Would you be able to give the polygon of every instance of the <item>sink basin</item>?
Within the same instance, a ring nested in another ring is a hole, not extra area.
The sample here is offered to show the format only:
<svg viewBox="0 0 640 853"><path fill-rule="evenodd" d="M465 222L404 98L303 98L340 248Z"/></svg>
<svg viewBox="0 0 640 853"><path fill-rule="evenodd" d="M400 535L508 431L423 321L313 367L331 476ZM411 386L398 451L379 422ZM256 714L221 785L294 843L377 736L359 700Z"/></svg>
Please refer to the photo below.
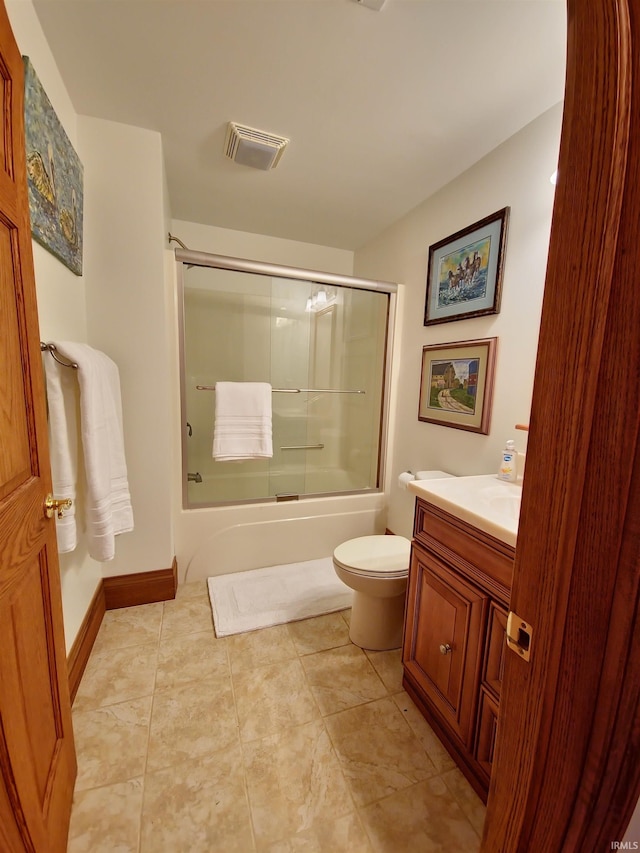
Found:
<svg viewBox="0 0 640 853"><path fill-rule="evenodd" d="M521 494L519 495L497 495L491 496L488 500L488 504L490 508L500 514L505 514L518 520L519 518L521 499Z"/></svg>
<svg viewBox="0 0 640 853"><path fill-rule="evenodd" d="M494 474L425 481L415 480L408 483L408 489L425 500L512 546L516 544L522 488L521 483L508 482L500 480Z"/></svg>

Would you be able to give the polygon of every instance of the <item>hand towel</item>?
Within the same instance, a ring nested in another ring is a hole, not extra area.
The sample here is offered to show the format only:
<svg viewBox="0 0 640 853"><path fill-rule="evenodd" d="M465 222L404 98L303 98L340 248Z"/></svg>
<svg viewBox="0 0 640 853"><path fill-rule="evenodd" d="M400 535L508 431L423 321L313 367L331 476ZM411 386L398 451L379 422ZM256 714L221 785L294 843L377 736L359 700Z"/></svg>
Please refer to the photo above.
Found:
<svg viewBox="0 0 640 853"><path fill-rule="evenodd" d="M86 503L86 517L89 555L103 562L113 559L115 552L115 535L133 530L133 517L124 449L121 396L118 367L107 355L85 344L66 342L55 342L60 355L78 364L77 374L80 390L80 418L87 490Z"/></svg>
<svg viewBox="0 0 640 853"><path fill-rule="evenodd" d="M57 545L59 554L73 551L77 546L76 509L76 488L78 471L77 458L77 420L76 415L77 385L75 371L70 368L64 367L54 360L49 352L43 352L46 381L49 421L50 455L53 493L56 498L70 498L73 502L70 509L65 510L62 518L56 518Z"/></svg>
<svg viewBox="0 0 640 853"><path fill-rule="evenodd" d="M269 458L273 456L272 439L272 392L271 385L267 383L235 382L217 382L215 388L215 416L213 449L212 456L218 461L240 461L251 459Z"/></svg>

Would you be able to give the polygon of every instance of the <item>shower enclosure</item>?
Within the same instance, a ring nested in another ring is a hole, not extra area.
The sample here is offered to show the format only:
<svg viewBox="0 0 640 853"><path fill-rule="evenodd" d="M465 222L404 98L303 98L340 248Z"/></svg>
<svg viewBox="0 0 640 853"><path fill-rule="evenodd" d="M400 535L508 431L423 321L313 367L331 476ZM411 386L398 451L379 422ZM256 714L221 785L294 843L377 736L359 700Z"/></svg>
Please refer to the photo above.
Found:
<svg viewBox="0 0 640 853"><path fill-rule="evenodd" d="M183 505L185 509L241 502L293 500L304 497L375 491L380 488L383 462L383 437L386 427L386 386L396 285L176 249L181 293L181 393L183 424ZM273 431L273 458L220 463L212 458L215 399L215 383L219 381L269 382L272 387Z"/></svg>

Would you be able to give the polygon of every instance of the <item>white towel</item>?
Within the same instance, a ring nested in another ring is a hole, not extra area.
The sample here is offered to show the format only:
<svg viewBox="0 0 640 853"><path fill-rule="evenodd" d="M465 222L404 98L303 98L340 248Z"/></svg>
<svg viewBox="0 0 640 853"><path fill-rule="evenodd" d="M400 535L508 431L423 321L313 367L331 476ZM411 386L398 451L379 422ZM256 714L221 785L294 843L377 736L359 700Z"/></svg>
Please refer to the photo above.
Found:
<svg viewBox="0 0 640 853"><path fill-rule="evenodd" d="M269 383L233 382L217 382L215 388L215 419L212 457L218 461L239 461L272 457L272 391Z"/></svg>
<svg viewBox="0 0 640 853"><path fill-rule="evenodd" d="M57 543L59 553L67 553L73 551L77 544L77 535L75 511L76 507L76 487L78 471L77 456L77 421L76 412L78 387L74 370L63 366L54 360L49 352L43 352L45 370L49 418L50 452L53 493L56 498L70 498L73 502L70 509L65 510L63 518L56 518Z"/></svg>
<svg viewBox="0 0 640 853"><path fill-rule="evenodd" d="M124 447L120 386L118 368L109 357L85 344L66 342L55 342L60 355L78 364L77 374L80 388L81 433L87 485L86 516L89 555L100 562L113 559L115 552L115 535L133 530L133 516L128 483Z"/></svg>

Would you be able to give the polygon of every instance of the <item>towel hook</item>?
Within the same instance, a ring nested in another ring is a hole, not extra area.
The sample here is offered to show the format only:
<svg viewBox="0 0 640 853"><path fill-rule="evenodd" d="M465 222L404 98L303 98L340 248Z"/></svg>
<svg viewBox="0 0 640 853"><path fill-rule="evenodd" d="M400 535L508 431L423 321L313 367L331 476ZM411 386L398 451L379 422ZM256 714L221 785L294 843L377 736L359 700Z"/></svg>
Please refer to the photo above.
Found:
<svg viewBox="0 0 640 853"><path fill-rule="evenodd" d="M46 351L50 353L54 360L63 366L78 369L78 363L64 359L59 354L54 343L45 343L41 341L40 344L40 349L42 352Z"/></svg>

